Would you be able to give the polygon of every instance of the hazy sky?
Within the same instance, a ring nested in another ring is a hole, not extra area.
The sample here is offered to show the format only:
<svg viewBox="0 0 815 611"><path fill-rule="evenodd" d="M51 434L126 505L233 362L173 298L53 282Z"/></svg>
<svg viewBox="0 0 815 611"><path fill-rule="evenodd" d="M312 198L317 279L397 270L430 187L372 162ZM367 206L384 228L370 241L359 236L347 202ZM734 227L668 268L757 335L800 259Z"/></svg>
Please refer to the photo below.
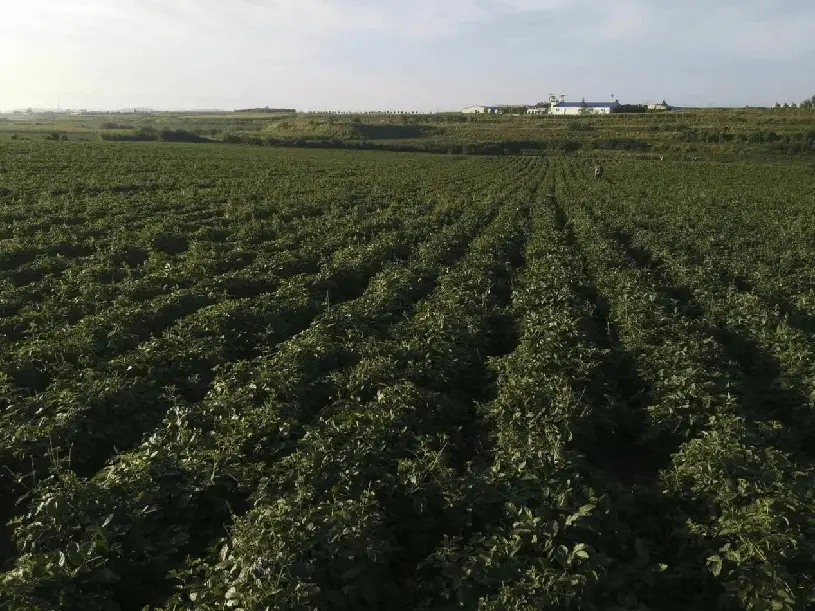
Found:
<svg viewBox="0 0 815 611"><path fill-rule="evenodd" d="M20 107L105 108L140 106L159 108L227 108L270 105L311 109L450 109L472 104L535 103L554 91L570 99L607 100L612 92L623 102L662 101L683 105L752 105L801 100L815 93L815 0L455 0L0 0L0 110Z"/></svg>

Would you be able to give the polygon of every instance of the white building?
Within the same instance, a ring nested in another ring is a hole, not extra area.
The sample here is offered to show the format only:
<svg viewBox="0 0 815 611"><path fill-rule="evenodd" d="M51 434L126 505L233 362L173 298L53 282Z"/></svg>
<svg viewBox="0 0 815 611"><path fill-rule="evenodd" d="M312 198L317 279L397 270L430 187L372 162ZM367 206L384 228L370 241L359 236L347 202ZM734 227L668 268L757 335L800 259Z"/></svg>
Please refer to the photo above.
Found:
<svg viewBox="0 0 815 611"><path fill-rule="evenodd" d="M501 114L501 110L497 107L481 106L470 106L470 107L463 108L461 112L465 114Z"/></svg>
<svg viewBox="0 0 815 611"><path fill-rule="evenodd" d="M549 110L546 106L536 106L527 108L527 114L533 114L537 115L548 114Z"/></svg>
<svg viewBox="0 0 815 611"><path fill-rule="evenodd" d="M558 115L602 114L610 114L616 112L619 108L619 103L615 101L610 103L606 102L561 102L552 102L550 109L551 114Z"/></svg>

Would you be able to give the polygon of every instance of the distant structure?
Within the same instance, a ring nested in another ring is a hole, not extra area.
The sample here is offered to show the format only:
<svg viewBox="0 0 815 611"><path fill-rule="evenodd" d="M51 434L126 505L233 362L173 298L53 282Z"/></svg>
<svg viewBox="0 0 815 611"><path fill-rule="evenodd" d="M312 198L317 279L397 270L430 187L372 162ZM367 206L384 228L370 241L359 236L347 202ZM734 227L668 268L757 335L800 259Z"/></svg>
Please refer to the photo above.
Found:
<svg viewBox="0 0 815 611"><path fill-rule="evenodd" d="M460 111L464 114L502 114L502 110L497 107L485 106L477 105L475 106L470 106L465 108Z"/></svg>
<svg viewBox="0 0 815 611"><path fill-rule="evenodd" d="M236 109L232 112L237 113L270 113L268 114L277 113L295 113L298 111L293 108L272 108L267 106L260 108L254 108Z"/></svg>
<svg viewBox="0 0 815 611"><path fill-rule="evenodd" d="M618 111L620 106L619 102L571 102L562 101L558 102L552 102L550 106L550 112L554 115L570 115L593 114L610 114Z"/></svg>
<svg viewBox="0 0 815 611"><path fill-rule="evenodd" d="M465 114L508 114L519 115L523 114L534 115L545 115L549 114L557 116L576 115L606 115L623 112L665 111L676 109L664 101L660 103L635 105L622 105L612 95L610 101L606 102L566 101L566 96L562 94L549 94L548 102L541 102L533 106L491 106L477 105L466 107L460 111Z"/></svg>

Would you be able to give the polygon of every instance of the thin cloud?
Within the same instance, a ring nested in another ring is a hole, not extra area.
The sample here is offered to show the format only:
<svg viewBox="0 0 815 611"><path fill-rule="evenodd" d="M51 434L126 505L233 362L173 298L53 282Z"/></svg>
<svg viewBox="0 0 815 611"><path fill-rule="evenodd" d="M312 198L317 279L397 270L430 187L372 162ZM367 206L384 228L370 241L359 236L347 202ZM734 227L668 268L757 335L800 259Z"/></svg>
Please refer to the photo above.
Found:
<svg viewBox="0 0 815 611"><path fill-rule="evenodd" d="M607 13L599 23L600 37L604 40L632 40L645 34L653 24L653 15L643 3L629 0L620 0L607 6Z"/></svg>
<svg viewBox="0 0 815 611"><path fill-rule="evenodd" d="M728 30L718 47L724 52L731 52L741 56L761 60L780 60L796 58L815 50L815 7L809 7L794 14L778 15L751 15L737 9L722 12L719 16L717 31ZM711 36L715 36L715 32L710 32Z"/></svg>
<svg viewBox="0 0 815 611"><path fill-rule="evenodd" d="M268 10L270 15L288 19L293 27L315 28L339 31L364 31L389 32L407 36L426 37L441 37L454 35L467 25L486 22L509 15L550 11L569 6L566 0L455 0L415 0L408 2L396 0L281 0L264 2L260 0L241 0L245 4Z"/></svg>

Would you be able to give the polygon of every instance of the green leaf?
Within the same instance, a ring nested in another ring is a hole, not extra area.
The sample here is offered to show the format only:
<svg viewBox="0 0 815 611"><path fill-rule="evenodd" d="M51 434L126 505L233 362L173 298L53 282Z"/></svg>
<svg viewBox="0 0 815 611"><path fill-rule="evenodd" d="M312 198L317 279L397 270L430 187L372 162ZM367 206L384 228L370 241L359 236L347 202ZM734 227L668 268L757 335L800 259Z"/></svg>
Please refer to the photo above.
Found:
<svg viewBox="0 0 815 611"><path fill-rule="evenodd" d="M788 591L783 589L780 589L776 592L779 597L780 598L787 601L791 600L790 595Z"/></svg>
<svg viewBox="0 0 815 611"><path fill-rule="evenodd" d="M593 504L585 504L579 508L578 512L581 516L585 516L589 515L593 512L597 505Z"/></svg>

